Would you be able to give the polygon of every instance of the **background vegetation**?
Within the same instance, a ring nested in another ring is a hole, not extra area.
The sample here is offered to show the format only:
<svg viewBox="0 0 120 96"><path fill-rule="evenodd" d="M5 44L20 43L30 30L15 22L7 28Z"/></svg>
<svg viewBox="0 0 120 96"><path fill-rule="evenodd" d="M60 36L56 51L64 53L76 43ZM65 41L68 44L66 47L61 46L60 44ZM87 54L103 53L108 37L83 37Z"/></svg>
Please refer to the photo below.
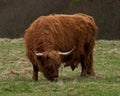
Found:
<svg viewBox="0 0 120 96"><path fill-rule="evenodd" d="M120 0L0 0L0 37L5 37L14 38L23 37L24 31L35 19L42 15L46 15L50 14L59 13L71 14L80 12L83 13L91 15L94 17L97 24L99 28L99 34L98 39L120 39Z"/></svg>
<svg viewBox="0 0 120 96"><path fill-rule="evenodd" d="M70 14L80 12L85 13L91 15L95 18L96 22L99 27L99 34L98 39L109 39L107 40L99 40L96 42L96 46L94 54L94 66L96 74L96 77L92 77L84 78L80 77L81 66L74 71L73 71L68 67L64 69L62 64L59 71L60 77L58 82L50 82L45 79L41 73L39 73L39 78L38 82L31 82L32 72L32 67L30 63L25 56L24 44L23 39L0 39L0 96L120 96L120 44L120 40L107 41L113 39L120 39L120 0L0 0L0 37L5 38L5 37L10 38L16 38L23 37L24 31L35 19L42 15L45 15L57 13L63 13Z"/></svg>
<svg viewBox="0 0 120 96"><path fill-rule="evenodd" d="M63 64L61 67L59 71L60 75L59 81L57 83L53 82L50 82L45 79L41 73L39 73L39 78L38 82L33 82L31 81L32 73L32 67L30 63L26 58L24 55L24 48L23 39L11 39L13 40L7 39L0 39L0 96L120 96L120 50L120 40L116 41L114 41L100 40L96 42L96 46L94 54L94 66L96 74L96 77L92 77L84 78L80 77L80 73L81 67L77 68L75 71L71 71L70 67L63 68Z"/></svg>

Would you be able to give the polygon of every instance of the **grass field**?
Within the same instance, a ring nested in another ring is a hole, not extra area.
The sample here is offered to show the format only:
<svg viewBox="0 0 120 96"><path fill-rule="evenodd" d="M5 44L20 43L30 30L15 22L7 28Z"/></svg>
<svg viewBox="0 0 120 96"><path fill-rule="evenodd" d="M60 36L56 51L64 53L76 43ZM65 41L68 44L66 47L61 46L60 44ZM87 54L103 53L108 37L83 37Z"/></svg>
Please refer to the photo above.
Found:
<svg viewBox="0 0 120 96"><path fill-rule="evenodd" d="M96 44L94 55L94 65L96 76L97 77L90 77L86 78L80 77L80 72L81 68L79 65L79 68L74 71L73 71L68 67L64 68L61 66L59 74L60 74L60 79L57 83L53 82L50 82L45 79L41 73L39 73L39 78L38 82L33 82L31 81L32 73L32 67L29 61L26 59L24 51L24 47L23 40L21 39L12 39L14 40L6 39L0 39L0 96L120 96L120 40L116 41L112 41L102 40L97 41Z"/></svg>

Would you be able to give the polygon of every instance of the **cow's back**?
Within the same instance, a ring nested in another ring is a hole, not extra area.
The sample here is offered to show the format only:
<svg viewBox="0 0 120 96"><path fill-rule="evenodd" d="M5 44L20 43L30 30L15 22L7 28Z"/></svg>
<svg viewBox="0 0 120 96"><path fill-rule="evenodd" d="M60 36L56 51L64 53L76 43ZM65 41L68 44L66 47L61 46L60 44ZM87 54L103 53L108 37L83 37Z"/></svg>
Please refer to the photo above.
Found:
<svg viewBox="0 0 120 96"><path fill-rule="evenodd" d="M69 50L75 46L79 43L79 40L84 40L83 42L89 41L89 39L94 38L95 38L97 28L94 22L93 18L87 15L81 14L68 15L64 15L60 14L62 15L54 15L44 16L40 17L32 23L30 27L26 30L25 39L27 48L31 48L42 52L44 49L49 48L57 50L65 51ZM92 35L94 36L91 36ZM45 48L42 48L43 47Z"/></svg>

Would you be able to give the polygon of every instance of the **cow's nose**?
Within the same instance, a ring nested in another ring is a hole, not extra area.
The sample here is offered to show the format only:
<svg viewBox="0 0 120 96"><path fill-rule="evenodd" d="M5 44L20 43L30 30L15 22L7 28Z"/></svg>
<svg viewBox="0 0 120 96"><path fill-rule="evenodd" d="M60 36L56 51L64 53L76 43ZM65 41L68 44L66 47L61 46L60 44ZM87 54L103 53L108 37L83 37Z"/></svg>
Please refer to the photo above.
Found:
<svg viewBox="0 0 120 96"><path fill-rule="evenodd" d="M58 78L53 78L53 81L57 82L58 80Z"/></svg>
<svg viewBox="0 0 120 96"><path fill-rule="evenodd" d="M52 78L51 81L53 82L57 82L58 80L58 78Z"/></svg>

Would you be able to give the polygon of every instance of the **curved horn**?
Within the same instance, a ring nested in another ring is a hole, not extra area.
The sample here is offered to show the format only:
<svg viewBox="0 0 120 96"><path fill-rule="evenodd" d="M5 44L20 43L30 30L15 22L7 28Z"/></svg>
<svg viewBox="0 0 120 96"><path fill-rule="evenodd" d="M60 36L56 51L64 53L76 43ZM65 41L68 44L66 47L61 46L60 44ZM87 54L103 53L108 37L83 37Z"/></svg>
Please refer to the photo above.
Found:
<svg viewBox="0 0 120 96"><path fill-rule="evenodd" d="M76 48L74 47L73 49L67 52L58 52L58 54L63 55L68 55Z"/></svg>
<svg viewBox="0 0 120 96"><path fill-rule="evenodd" d="M43 56L43 53L39 53L35 52L32 48L31 50L32 54L35 54L37 56Z"/></svg>
<svg viewBox="0 0 120 96"><path fill-rule="evenodd" d="M38 56L43 56L43 53L36 53L35 51L35 55Z"/></svg>

